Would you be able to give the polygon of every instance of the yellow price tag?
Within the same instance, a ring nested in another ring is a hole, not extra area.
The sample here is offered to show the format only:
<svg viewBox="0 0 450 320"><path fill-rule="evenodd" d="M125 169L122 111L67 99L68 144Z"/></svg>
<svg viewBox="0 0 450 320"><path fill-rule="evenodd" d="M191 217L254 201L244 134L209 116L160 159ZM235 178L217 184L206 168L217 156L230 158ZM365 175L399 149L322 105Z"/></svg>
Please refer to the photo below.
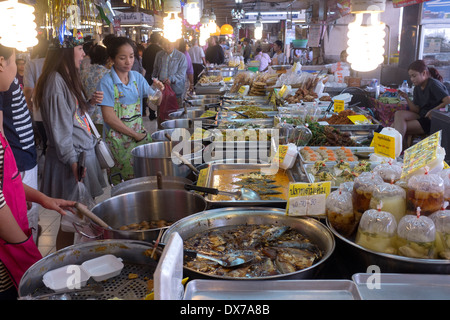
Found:
<svg viewBox="0 0 450 320"><path fill-rule="evenodd" d="M291 183L289 186L289 193L288 202L286 208L286 215L297 216L318 216L325 215L326 211L326 199L331 191L331 181L326 182L312 183Z"/></svg>
<svg viewBox="0 0 450 320"><path fill-rule="evenodd" d="M210 170L209 166L208 168L201 169L199 173L196 185L198 186L205 187L207 186L207 182L209 174L209 168Z"/></svg>
<svg viewBox="0 0 450 320"><path fill-rule="evenodd" d="M334 111L334 112L338 113L342 111L344 111L345 103L343 100L335 100L333 105Z"/></svg>
<svg viewBox="0 0 450 320"><path fill-rule="evenodd" d="M222 80L224 80L224 82L230 82L232 79L232 77L226 77Z"/></svg>
<svg viewBox="0 0 450 320"><path fill-rule="evenodd" d="M287 89L287 86L285 85L283 85L279 91L279 97L283 97L283 96Z"/></svg>
<svg viewBox="0 0 450 320"><path fill-rule="evenodd" d="M245 86L241 86L238 91L239 94L243 95L245 93L246 89L246 87Z"/></svg>
<svg viewBox="0 0 450 320"><path fill-rule="evenodd" d="M450 168L450 167L444 160L444 169L446 169Z"/></svg>
<svg viewBox="0 0 450 320"><path fill-rule="evenodd" d="M371 146L375 147L374 148L374 153L383 156L388 157L394 159L396 158L395 153L395 145L396 147L395 140L396 142L395 137L390 136L382 134L375 132L374 135Z"/></svg>
<svg viewBox="0 0 450 320"><path fill-rule="evenodd" d="M279 144L278 149L273 159L274 162L277 163L282 163L284 160L287 153L289 147L286 145L280 145Z"/></svg>
<svg viewBox="0 0 450 320"><path fill-rule="evenodd" d="M352 116L348 116L349 119L355 124L371 124L371 121L363 115L354 115Z"/></svg>

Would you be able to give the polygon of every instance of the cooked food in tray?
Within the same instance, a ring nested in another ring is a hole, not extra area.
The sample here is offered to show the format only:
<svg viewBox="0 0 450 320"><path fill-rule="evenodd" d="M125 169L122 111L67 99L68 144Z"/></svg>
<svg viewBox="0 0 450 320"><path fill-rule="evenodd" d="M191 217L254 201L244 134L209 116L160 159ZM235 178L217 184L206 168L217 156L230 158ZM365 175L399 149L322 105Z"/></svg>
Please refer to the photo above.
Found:
<svg viewBox="0 0 450 320"><path fill-rule="evenodd" d="M339 160L334 165L330 165L322 161L317 161L311 166L306 169L308 174L313 177L314 182L327 181L331 181L331 185L334 187L340 186L339 185L344 182L353 181L357 177L363 172L371 172L371 163L363 160L359 162L355 165L350 165L347 161Z"/></svg>
<svg viewBox="0 0 450 320"><path fill-rule="evenodd" d="M237 191L241 188L247 188L252 190L259 194L261 200L288 200L289 179L287 175L284 171L280 170L274 175L266 175L254 169L217 169L212 174L210 187L225 191ZM233 200L232 198L224 195L213 195L210 200L216 201Z"/></svg>
<svg viewBox="0 0 450 320"><path fill-rule="evenodd" d="M249 117L247 118L255 119L260 119L269 118L269 116L263 112L251 110L249 110L242 113L247 116ZM242 116L243 115L239 115L234 118L236 119L247 119L246 117Z"/></svg>
<svg viewBox="0 0 450 320"><path fill-rule="evenodd" d="M318 148L314 149L308 146L305 146L299 151L303 161L307 162L324 161L341 161L351 162L358 161L358 157L348 148L344 147L337 149L331 149L323 146Z"/></svg>
<svg viewBox="0 0 450 320"><path fill-rule="evenodd" d="M143 221L139 223L135 223L127 225L122 226L118 229L120 230L125 231L141 231L154 229L167 227L174 223L172 222L168 222L164 220L160 219L162 220L148 221Z"/></svg>
<svg viewBox="0 0 450 320"><path fill-rule="evenodd" d="M225 268L212 261L200 258L185 261L185 267L205 273L228 277L247 278L262 277L290 273L310 267L323 256L323 252L309 239L297 231L287 226L280 226L257 224L255 225L240 225L216 228L203 231L184 241L185 248L206 254L220 256L231 253L237 250L251 250L255 255L254 260L235 268Z"/></svg>
<svg viewBox="0 0 450 320"><path fill-rule="evenodd" d="M355 124L347 117L350 116L358 115L359 114L350 109L348 109L340 112L336 114L334 114L330 117L323 117L318 120L319 121L326 121L328 124L333 125L351 125ZM371 116L367 115L365 115L367 119L373 123L372 118Z"/></svg>

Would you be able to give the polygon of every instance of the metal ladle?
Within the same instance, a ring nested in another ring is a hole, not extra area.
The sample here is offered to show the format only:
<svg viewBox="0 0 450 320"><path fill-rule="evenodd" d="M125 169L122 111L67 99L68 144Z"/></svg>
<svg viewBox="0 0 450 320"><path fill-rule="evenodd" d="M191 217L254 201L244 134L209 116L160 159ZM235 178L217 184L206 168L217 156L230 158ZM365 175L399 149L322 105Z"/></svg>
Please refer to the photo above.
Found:
<svg viewBox="0 0 450 320"><path fill-rule="evenodd" d="M191 190L212 194L217 195L219 194L224 195L235 198L235 199L240 200L260 200L260 196L254 191L250 189L246 188L242 188L238 191L233 192L229 191L221 191L217 189L213 188L203 187L192 185L185 184L185 189L187 190Z"/></svg>
<svg viewBox="0 0 450 320"><path fill-rule="evenodd" d="M203 254L192 250L185 249L184 252L185 255L191 258L195 258L197 257L210 260L215 262L224 267L235 267L240 266L247 263L251 261L256 257L253 251L243 250L237 250L233 252L220 255L216 256Z"/></svg>

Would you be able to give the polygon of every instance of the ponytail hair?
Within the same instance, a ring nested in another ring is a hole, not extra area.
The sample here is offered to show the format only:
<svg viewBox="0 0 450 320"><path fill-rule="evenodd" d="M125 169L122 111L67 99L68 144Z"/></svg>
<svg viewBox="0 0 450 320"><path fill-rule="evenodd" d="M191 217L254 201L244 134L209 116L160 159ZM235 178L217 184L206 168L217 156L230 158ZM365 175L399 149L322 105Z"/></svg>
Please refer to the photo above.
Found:
<svg viewBox="0 0 450 320"><path fill-rule="evenodd" d="M440 81L441 82L443 82L443 78L440 74L436 68L427 66L425 62L422 60L417 60L415 61L409 65L408 70L413 70L421 73L425 71L428 71L429 75L433 78Z"/></svg>

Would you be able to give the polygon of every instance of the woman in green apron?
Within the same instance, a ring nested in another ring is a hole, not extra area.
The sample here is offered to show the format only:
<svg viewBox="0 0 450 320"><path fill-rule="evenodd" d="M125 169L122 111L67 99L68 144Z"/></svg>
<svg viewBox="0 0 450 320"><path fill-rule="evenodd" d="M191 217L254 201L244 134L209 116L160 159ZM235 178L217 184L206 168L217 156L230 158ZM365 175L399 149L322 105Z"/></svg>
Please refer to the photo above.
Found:
<svg viewBox="0 0 450 320"><path fill-rule="evenodd" d="M127 38L123 37L117 37L109 44L107 49L110 57L113 62L113 66L110 73L105 75L100 82L98 86L98 91L103 91L102 112L105 125L103 131L106 143L108 144L115 159L115 166L111 168L109 174L112 175L119 172L124 180L132 179L134 175L131 151L137 146L151 142L151 138L144 128L142 115L143 109L142 102L144 98L152 95L156 92L147 82L145 78L137 72L131 70L134 62L134 42ZM152 85L162 91L165 86L160 82L155 80ZM117 183L117 177L113 177L113 182Z"/></svg>

